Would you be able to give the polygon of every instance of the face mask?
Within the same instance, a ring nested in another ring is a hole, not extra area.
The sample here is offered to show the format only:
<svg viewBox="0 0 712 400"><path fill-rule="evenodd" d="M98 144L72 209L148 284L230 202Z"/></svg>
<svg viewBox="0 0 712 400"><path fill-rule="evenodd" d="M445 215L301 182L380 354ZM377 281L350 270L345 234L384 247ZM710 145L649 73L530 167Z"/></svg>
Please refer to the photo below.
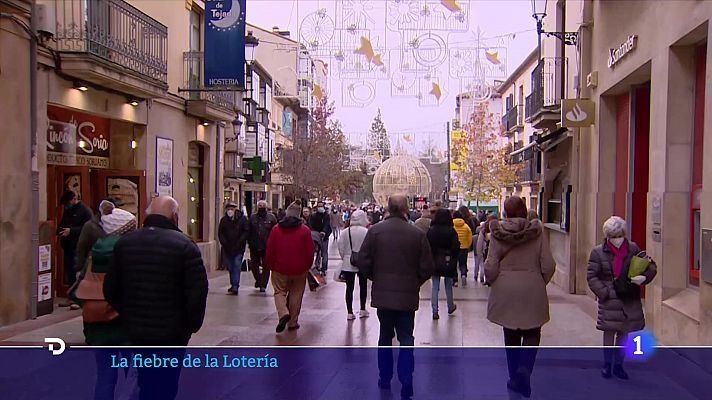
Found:
<svg viewBox="0 0 712 400"><path fill-rule="evenodd" d="M320 207L316 210L320 213L324 213L325 212L325 208L321 207Z"/></svg>
<svg viewBox="0 0 712 400"><path fill-rule="evenodd" d="M226 212L227 216L232 218L235 214L235 211L233 210L229 210Z"/></svg>
<svg viewBox="0 0 712 400"><path fill-rule="evenodd" d="M623 243L625 239L626 238L621 237L619 238L612 238L608 239L609 243L610 243L617 248L620 248Z"/></svg>
<svg viewBox="0 0 712 400"><path fill-rule="evenodd" d="M267 210L264 208L259 208L258 210L258 214L261 215L262 215L266 214Z"/></svg>

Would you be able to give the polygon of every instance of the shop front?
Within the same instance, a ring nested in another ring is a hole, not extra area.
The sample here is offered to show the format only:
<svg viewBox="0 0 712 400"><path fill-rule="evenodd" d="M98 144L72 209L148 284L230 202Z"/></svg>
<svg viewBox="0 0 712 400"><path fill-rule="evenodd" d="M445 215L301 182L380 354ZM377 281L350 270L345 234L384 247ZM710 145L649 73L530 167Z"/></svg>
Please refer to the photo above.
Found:
<svg viewBox="0 0 712 400"><path fill-rule="evenodd" d="M47 118L46 146L47 182L46 188L47 218L58 229L65 209L60 203L60 199L65 191L74 191L81 202L92 210L96 210L100 201L109 198L114 199L119 207L134 214L141 222L147 204L145 171L134 168L125 168L125 164L112 161L112 147L119 145L120 140L111 140L114 132L117 138L127 135L127 129L134 135L139 131L143 132L144 127L50 104L46 108ZM56 267L54 285L58 296L65 296L69 285L64 279L63 251L58 240L54 240L51 247L53 263ZM135 139L129 142L129 150L135 149Z"/></svg>

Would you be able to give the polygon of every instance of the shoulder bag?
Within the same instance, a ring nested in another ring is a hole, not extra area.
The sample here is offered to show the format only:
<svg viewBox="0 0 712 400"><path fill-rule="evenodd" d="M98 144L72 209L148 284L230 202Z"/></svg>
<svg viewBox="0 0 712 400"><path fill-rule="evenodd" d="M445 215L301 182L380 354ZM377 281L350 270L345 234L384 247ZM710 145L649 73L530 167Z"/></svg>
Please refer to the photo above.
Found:
<svg viewBox="0 0 712 400"><path fill-rule="evenodd" d="M351 253L350 258L350 262L354 267L358 267L358 260L359 262L358 252L355 252L353 249L352 237L351 232L351 228L349 228L348 231L350 245Z"/></svg>

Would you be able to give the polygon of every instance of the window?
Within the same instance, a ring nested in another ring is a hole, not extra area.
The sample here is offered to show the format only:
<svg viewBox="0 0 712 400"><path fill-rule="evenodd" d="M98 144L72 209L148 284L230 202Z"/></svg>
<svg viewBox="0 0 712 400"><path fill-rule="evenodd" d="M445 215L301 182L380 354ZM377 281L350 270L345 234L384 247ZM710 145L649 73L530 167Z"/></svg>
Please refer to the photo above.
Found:
<svg viewBox="0 0 712 400"><path fill-rule="evenodd" d="M203 187L204 181L203 176L204 170L205 154L204 147L200 144L192 141L189 146L188 180L187 219L187 232L190 237L197 242L204 240L203 230L204 200Z"/></svg>
<svg viewBox="0 0 712 400"><path fill-rule="evenodd" d="M557 176L553 183L551 194L547 204L547 223L561 224L562 220L562 202L564 195L564 184L563 186L564 175L561 171Z"/></svg>
<svg viewBox="0 0 712 400"><path fill-rule="evenodd" d="M201 25L200 21L202 16L195 10L191 10L190 15L189 43L189 47L190 51L200 51L201 39Z"/></svg>

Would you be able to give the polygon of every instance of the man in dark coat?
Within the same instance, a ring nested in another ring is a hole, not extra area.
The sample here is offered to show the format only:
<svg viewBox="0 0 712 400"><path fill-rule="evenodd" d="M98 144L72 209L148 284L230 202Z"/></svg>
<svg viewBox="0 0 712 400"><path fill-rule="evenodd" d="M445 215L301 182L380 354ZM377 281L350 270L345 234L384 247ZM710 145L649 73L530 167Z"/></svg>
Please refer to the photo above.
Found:
<svg viewBox="0 0 712 400"><path fill-rule="evenodd" d="M225 208L225 214L220 221L218 231L218 237L221 245L225 263L228 267L230 279L230 287L228 290L228 294L237 296L240 282L241 269L249 231L249 224L246 218L234 203L228 203Z"/></svg>
<svg viewBox="0 0 712 400"><path fill-rule="evenodd" d="M255 288L259 288L260 292L266 292L266 288L269 282L269 271L265 264L265 257L269 235L274 226L277 225L277 220L273 214L267 212L267 202L262 200L257 203L257 212L249 217L249 228L248 241L250 252L250 266L255 282Z"/></svg>
<svg viewBox="0 0 712 400"><path fill-rule="evenodd" d="M319 201L317 204L316 212L312 213L309 220L309 226L311 231L320 233L322 243L320 247L321 255L321 269L322 275L325 275L328 268L329 239L332 232L330 216L323 201Z"/></svg>
<svg viewBox="0 0 712 400"><path fill-rule="evenodd" d="M391 346L393 337L397 335L400 345L411 347L401 351L398 360L398 376L402 385L401 396L408 399L413 396L412 377L414 365L412 346L414 346L414 316L418 308L420 287L432 276L434 269L430 246L425 233L420 229L408 223L408 204L406 196L392 196L388 202L389 217L384 221L373 226L368 232L360 249L358 267L363 275L373 281L372 292L372 307L376 308L380 324L379 346ZM379 366L379 388L388 389L393 375L393 357L390 349L380 349L378 358Z"/></svg>
<svg viewBox="0 0 712 400"><path fill-rule="evenodd" d="M208 291L207 275L198 246L178 228L178 203L168 195L154 198L149 207L143 228L123 236L114 247L112 264L105 278L104 291L106 300L117 311L133 345L140 346L187 346L192 334L198 332L203 323ZM174 399L177 392L180 372L179 368L138 368L138 383L141 399ZM175 357L182 359L184 352L183 348L155 351L159 357Z"/></svg>
<svg viewBox="0 0 712 400"><path fill-rule="evenodd" d="M60 200L61 205L64 206L64 211L56 233L60 238L60 242L63 252L64 283L69 286L73 285L76 280L76 274L81 267L76 265L76 249L82 229L85 223L91 220L92 216L91 210L84 205L78 198L76 193L67 189ZM68 301L60 304L63 308L69 306L73 309L79 309L78 305Z"/></svg>

